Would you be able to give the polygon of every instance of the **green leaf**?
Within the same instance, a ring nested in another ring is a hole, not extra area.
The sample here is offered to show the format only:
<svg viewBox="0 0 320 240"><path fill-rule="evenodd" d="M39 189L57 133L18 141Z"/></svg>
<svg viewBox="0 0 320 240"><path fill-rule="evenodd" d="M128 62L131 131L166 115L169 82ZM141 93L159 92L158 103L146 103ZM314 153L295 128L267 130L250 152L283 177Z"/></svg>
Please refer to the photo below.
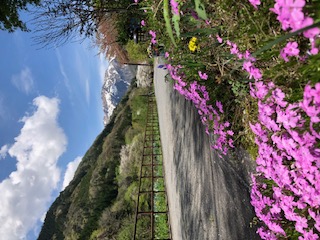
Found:
<svg viewBox="0 0 320 240"><path fill-rule="evenodd" d="M177 45L174 38L171 24L170 20L169 11L169 0L164 0L163 3L163 14L165 21L166 29L169 36L171 40L175 47L177 47Z"/></svg>
<svg viewBox="0 0 320 240"><path fill-rule="evenodd" d="M172 18L172 23L173 21L175 31L178 38L180 38L180 24L179 26L180 22L180 15L178 15L174 14Z"/></svg>
<svg viewBox="0 0 320 240"><path fill-rule="evenodd" d="M207 16L204 4L199 1L201 0L195 0L195 10L200 18L204 20L207 20L208 19Z"/></svg>
<svg viewBox="0 0 320 240"><path fill-rule="evenodd" d="M186 32L181 34L182 37L191 37L196 35L203 36L207 36L211 34L215 34L218 33L221 27L219 26L212 28L200 28L193 31Z"/></svg>

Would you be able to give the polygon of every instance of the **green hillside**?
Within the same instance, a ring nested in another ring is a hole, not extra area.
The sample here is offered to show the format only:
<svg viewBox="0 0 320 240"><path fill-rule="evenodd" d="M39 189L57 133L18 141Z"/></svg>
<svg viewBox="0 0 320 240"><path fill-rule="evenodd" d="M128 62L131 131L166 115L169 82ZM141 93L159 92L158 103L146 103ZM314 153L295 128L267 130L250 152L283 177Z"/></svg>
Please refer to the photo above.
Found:
<svg viewBox="0 0 320 240"><path fill-rule="evenodd" d="M59 240L64 239L131 239L134 224L133 220L135 205L135 201L137 194L138 166L143 146L143 132L145 124L146 115L147 97L143 95L148 92L148 89L139 89L134 82L128 92L117 107L112 116L110 122L96 139L90 148L86 153L75 174L74 178L70 183L54 202L47 213L43 226L38 239L43 240L55 239Z"/></svg>

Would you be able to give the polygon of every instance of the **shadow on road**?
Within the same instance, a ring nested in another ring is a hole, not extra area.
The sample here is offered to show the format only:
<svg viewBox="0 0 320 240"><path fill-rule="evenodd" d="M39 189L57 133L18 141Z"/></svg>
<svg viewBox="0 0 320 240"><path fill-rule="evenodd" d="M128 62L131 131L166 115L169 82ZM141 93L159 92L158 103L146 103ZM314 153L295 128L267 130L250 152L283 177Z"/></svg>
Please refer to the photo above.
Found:
<svg viewBox="0 0 320 240"><path fill-rule="evenodd" d="M253 162L242 150L237 150L234 154L221 159L210 147L210 137L205 134L205 130L194 106L173 90L169 83L165 83L163 77L165 73L155 67L155 87L159 116L159 120L165 167L167 189L169 201L170 217L172 227L173 239L192 240L210 239L237 240L250 240L259 239L255 232L257 230L249 227L254 215L253 209L250 203L249 190L249 174L254 168Z"/></svg>

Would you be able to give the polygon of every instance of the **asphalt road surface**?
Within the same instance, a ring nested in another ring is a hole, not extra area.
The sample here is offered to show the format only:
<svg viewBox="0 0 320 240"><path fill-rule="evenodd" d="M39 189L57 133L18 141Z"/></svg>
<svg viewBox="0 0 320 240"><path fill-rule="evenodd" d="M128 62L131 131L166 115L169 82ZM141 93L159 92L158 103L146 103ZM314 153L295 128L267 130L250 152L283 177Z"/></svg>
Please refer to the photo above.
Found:
<svg viewBox="0 0 320 240"><path fill-rule="evenodd" d="M158 64L162 63L162 59L156 58L154 70L155 90L156 95L165 172L166 184L169 206L172 235L173 240L249 240L260 239L256 233L256 229L249 227L255 212L250 204L249 187L249 174L254 168L254 162L243 151L239 150L232 156L228 156L222 159L210 148L210 137L206 135L195 107L172 89L172 84L163 80L168 71L158 68Z"/></svg>

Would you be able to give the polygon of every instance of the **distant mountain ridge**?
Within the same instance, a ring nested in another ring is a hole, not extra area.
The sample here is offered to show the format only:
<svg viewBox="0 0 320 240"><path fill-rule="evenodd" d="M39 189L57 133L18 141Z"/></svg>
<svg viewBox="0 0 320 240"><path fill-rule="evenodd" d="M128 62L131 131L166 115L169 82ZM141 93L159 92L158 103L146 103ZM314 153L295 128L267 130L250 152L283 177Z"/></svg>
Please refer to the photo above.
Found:
<svg viewBox="0 0 320 240"><path fill-rule="evenodd" d="M131 82L135 77L137 69L137 66L125 65L121 64L114 58L109 59L109 65L105 72L104 81L101 92L101 96L102 100L104 115L104 120L103 118L104 125L108 124L110 120L110 117L115 108L125 94Z"/></svg>

